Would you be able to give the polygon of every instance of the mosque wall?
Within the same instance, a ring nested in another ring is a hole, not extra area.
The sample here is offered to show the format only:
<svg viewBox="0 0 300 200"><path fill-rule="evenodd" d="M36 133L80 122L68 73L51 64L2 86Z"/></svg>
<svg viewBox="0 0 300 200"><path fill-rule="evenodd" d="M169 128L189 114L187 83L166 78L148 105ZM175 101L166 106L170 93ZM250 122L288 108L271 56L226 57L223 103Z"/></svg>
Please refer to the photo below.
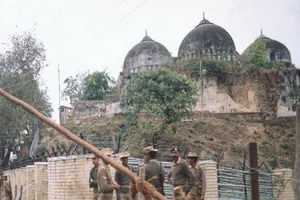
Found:
<svg viewBox="0 0 300 200"><path fill-rule="evenodd" d="M244 76L239 78L235 77L229 77L227 82L219 82L216 76L204 76L203 79L197 82L197 101L193 111L196 112L212 113L210 114L235 113L263 113L267 116L274 117L291 117L296 115L296 104L300 97L300 70L293 69L288 69L280 71L270 71L267 73L262 73L254 77L248 76L248 79ZM120 102L110 103L103 101L78 101L74 106L70 115L72 119L76 119L90 117L112 116L123 112Z"/></svg>

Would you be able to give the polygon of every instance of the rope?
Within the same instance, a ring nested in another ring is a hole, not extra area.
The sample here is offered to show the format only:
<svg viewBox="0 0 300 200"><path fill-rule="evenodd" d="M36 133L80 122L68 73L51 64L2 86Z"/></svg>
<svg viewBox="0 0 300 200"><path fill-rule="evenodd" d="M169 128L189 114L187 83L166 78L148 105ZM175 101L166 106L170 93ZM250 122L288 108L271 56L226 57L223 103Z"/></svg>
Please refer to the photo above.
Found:
<svg viewBox="0 0 300 200"><path fill-rule="evenodd" d="M130 188L133 194L137 194L135 193L140 192L144 194L145 198L145 200L152 200L155 196L156 188L148 182L146 181L141 180L139 177L134 184L133 182L130 186Z"/></svg>

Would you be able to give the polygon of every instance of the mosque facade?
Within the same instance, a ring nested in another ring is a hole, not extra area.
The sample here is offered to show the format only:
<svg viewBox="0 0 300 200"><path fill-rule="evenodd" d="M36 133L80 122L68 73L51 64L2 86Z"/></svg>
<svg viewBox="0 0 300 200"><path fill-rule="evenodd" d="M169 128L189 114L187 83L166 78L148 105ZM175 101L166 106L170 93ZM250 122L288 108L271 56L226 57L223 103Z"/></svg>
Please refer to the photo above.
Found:
<svg viewBox="0 0 300 200"><path fill-rule="evenodd" d="M271 61L283 62L287 66L291 66L292 61L290 52L286 46L280 42L270 38L262 34L251 44L246 49L242 54L237 53L234 41L230 34L222 27L211 22L203 16L203 19L184 37L179 47L177 57L172 57L167 48L162 44L152 39L147 35L127 53L123 65L123 71L121 72L117 82L117 86L120 92L120 100L121 108L124 104L126 87L130 81L131 74L147 70L154 70L160 67L174 65L177 60L187 60L191 58L198 58L199 60L218 61L223 61L237 64L238 65L250 59L252 55L251 50L256 43L260 42L264 44L266 48L266 60ZM249 87L246 95L243 101L239 101L235 100L225 92L221 92L216 77L205 77L202 85L198 87L199 91L197 96L201 96L197 102L194 111L204 112L219 113L246 112L260 112L262 106L257 101L257 92L255 88ZM278 110L277 116L293 115L295 112L290 108L285 107L296 102L278 102L278 106L284 107ZM294 80L299 82L299 78ZM295 97L294 99L290 101L295 101Z"/></svg>
<svg viewBox="0 0 300 200"><path fill-rule="evenodd" d="M280 42L270 38L261 33L252 44L250 44L242 54L237 53L234 41L230 34L222 27L211 22L203 16L203 19L185 36L180 44L177 57L172 57L171 54L164 45L156 41L146 34L142 40L131 48L124 59L123 68L118 78L117 82L120 98L119 102L108 104L104 102L83 102L82 105L77 105L77 107L83 106L90 109L89 114L78 112L77 116L89 116L92 114L98 116L109 116L123 112L126 87L128 87L132 74L141 72L147 70L154 70L160 67L168 66L173 67L178 60L188 60L192 58L196 58L200 60L217 61L223 61L240 65L251 58L252 54L251 48L259 42L264 44L266 49L266 59L271 62L274 61L285 63L286 68L292 66L291 54L286 46ZM276 78L282 82L280 83L275 82L272 89L268 88L263 88L264 85L257 86L257 82L252 81L252 77L246 77L242 85L239 84L230 86L237 94L235 98L224 89L224 86L220 86L216 76L205 76L201 82L197 84L197 94L198 98L193 111L203 113L267 113L271 110L276 117L284 117L295 116L295 105L300 99L300 72L287 71L278 73ZM256 78L267 83L272 81L262 77ZM76 105L75 107L73 112L76 113ZM100 112L98 107L103 107ZM96 105L90 105L91 103Z"/></svg>

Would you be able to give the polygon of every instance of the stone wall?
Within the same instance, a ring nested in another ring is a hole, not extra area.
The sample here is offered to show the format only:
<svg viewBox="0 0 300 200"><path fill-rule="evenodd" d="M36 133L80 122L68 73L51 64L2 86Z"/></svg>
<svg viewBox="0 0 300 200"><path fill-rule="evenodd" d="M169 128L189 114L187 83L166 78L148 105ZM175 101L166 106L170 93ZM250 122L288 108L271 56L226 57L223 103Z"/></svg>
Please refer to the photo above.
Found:
<svg viewBox="0 0 300 200"><path fill-rule="evenodd" d="M296 103L300 98L300 70L292 69L280 70L282 71L271 70L259 73L236 75L229 75L222 81L218 80L218 77L209 75L205 76L200 80L197 81L197 101L195 107L192 109L196 112L211 113L264 113L265 116L276 117L290 117L295 116L295 108ZM93 117L112 116L116 114L122 113L122 107L120 103L123 99L115 103L108 103L104 101L80 101L76 102L72 110L71 115L73 119L76 119L88 117Z"/></svg>
<svg viewBox="0 0 300 200"><path fill-rule="evenodd" d="M273 171L273 190L274 198L277 199L293 200L295 199L294 195L293 184L293 170L289 169L279 169Z"/></svg>
<svg viewBox="0 0 300 200"><path fill-rule="evenodd" d="M108 116L112 116L115 114L121 113L122 111L119 102L113 103L108 103L104 101L80 101L76 102L72 111L71 118L76 119L88 117L97 117Z"/></svg>

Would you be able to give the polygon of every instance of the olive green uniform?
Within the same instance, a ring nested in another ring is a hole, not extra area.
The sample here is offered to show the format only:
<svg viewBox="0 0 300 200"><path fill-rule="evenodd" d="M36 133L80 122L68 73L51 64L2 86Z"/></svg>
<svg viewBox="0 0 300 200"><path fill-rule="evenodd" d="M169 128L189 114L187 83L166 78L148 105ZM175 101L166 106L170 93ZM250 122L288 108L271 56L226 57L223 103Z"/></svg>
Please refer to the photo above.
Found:
<svg viewBox="0 0 300 200"><path fill-rule="evenodd" d="M90 170L89 183L90 188L93 188L93 200L97 200L98 198L98 187L97 176L98 168L94 167Z"/></svg>
<svg viewBox="0 0 300 200"><path fill-rule="evenodd" d="M114 189L113 185L113 181L109 168L109 166L103 163L99 166L99 167L97 175L98 183L98 191L99 197L98 195L98 200L112 200L113 198L113 193Z"/></svg>
<svg viewBox="0 0 300 200"><path fill-rule="evenodd" d="M176 163L173 163L173 164L170 171L167 176L168 180L174 187L180 186L183 188L182 189L186 195L187 196L186 199L191 199L191 200L196 198L196 193L197 189L195 188L196 186L196 179L194 175L189 166L188 162L179 157ZM177 199L175 198L173 197L173 199ZM172 181L171 179L172 177Z"/></svg>
<svg viewBox="0 0 300 200"><path fill-rule="evenodd" d="M145 166L145 180L147 181L155 187L157 191L163 194L164 170L164 169L161 163L154 159L153 159L146 163Z"/></svg>
<svg viewBox="0 0 300 200"><path fill-rule="evenodd" d="M130 185L132 181L129 177L122 173L118 171L116 171L115 176L115 182L119 184L120 186L120 187L117 191L118 200L132 200L132 195L130 189ZM132 171L131 167L130 166L126 166L128 169Z"/></svg>

